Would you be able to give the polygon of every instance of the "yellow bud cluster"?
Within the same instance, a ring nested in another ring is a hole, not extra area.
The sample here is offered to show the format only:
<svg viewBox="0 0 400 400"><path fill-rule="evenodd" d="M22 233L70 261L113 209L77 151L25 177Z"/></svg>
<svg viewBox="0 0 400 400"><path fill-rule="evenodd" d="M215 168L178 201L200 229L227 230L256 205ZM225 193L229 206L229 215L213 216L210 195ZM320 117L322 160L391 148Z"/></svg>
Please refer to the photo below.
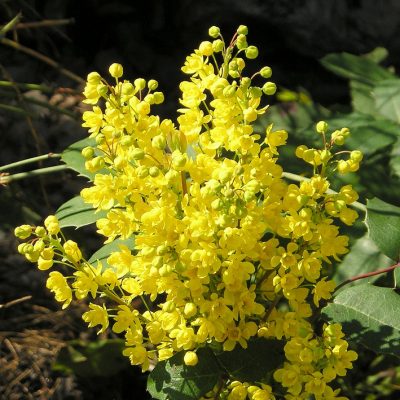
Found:
<svg viewBox="0 0 400 400"><path fill-rule="evenodd" d="M107 243L135 236L135 252L122 245L107 258L108 268L86 262L76 242L63 238L57 219L53 215L47 218L42 229L23 225L14 232L21 239L35 238L19 246L19 251L42 269L52 268L57 261L72 266L71 285L60 272L52 270L46 285L66 307L73 298L98 297L99 304L91 303L83 316L89 327L100 326L100 333L110 327L116 334L124 334L126 345L124 353L132 363L146 370L157 360L166 360L178 352L184 351L184 363L191 367L198 363L197 348L217 343L226 352L238 346L246 348L249 341L257 337L285 341L285 362L274 372L275 382L228 382L222 391L226 399L276 399L271 386L280 385L289 398L330 398L337 393L328 385L337 375L343 376L356 356L347 346L339 327L327 325L322 335L313 328L312 318L321 303L331 298L335 285L326 275L332 259L337 259L348 251L348 238L340 233L335 218L350 226L358 215L349 207L358 197L348 184L335 195L328 194L329 184L326 171L355 170L362 158L359 151L351 152L348 160L336 160L333 145L341 145L350 131L345 128L333 132L327 141L328 125L321 121L315 128L325 141L322 150L299 146L295 154L314 167L312 179L296 184L288 184L283 178L283 168L278 164L279 148L287 143L287 132L269 126L261 133L254 123L268 109L263 96L275 94L276 85L269 81L256 85L255 79L269 79L272 74L271 68L265 67L250 77L245 75L246 64L241 54L250 60L258 56L258 48L247 44L248 27L240 26L229 45L225 44L218 27L213 26L208 32L213 41L204 41L186 60L181 70L190 77L179 85L181 92L179 114L176 122L153 115L151 108L165 99L155 80L123 80L123 67L113 63L108 70L116 82L113 86L97 73L89 74L84 93L86 101L94 107L83 115L84 124L97 144L82 150L86 168L95 174L94 181L80 192L85 202L106 213L95 225ZM134 308L137 296L158 305L142 313ZM101 299L106 296L118 306L111 311ZM105 104L97 105L101 96Z"/></svg>

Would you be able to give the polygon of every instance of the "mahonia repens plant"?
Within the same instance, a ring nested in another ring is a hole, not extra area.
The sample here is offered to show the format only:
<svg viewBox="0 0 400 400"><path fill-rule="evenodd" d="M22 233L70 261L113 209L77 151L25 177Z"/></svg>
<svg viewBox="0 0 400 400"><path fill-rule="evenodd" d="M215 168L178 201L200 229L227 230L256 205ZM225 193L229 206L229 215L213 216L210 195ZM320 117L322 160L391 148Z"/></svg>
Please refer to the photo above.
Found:
<svg viewBox="0 0 400 400"><path fill-rule="evenodd" d="M97 145L82 149L86 169L95 174L90 186L81 191L81 198L96 210L106 211L106 217L97 219L97 231L109 243L118 238L135 241L135 251L123 244L108 256L106 268L100 261L92 265L83 256L78 244L64 236L56 216L47 216L43 226L24 225L16 228L16 236L24 240L17 250L42 270L50 270L46 285L65 309L73 299L90 299L89 310L82 315L89 327L99 326L99 334L109 329L125 338L124 354L144 371L182 351L185 365L194 366L198 361L197 349L218 345L222 351L229 352L238 346L244 348L254 338L283 341L285 360L264 382L243 382L228 378L214 395L231 400L302 399L344 399L335 388L335 379L346 375L358 355L349 348L339 323L313 324L322 306L331 298L336 284L330 279L332 260L337 260L348 251L348 237L339 233L340 224L353 225L358 213L349 207L359 197L349 184L335 192L329 191L329 176L358 170L362 155L359 151L338 151L350 133L347 128L331 132L323 120L316 125L316 134L321 136L321 149L298 146L296 156L312 166L312 177L297 183L288 183L279 160L279 147L285 145L288 132L270 126L260 133L253 124L269 109L264 97L275 94L276 86L270 79L272 72L268 65L248 78L245 73L246 62L257 57L259 49L247 43L247 28L241 25L228 45L216 26L209 29L211 41L205 41L187 57L181 71L189 77L180 83L180 106L176 122L152 114L152 107L165 101L155 80L123 80L123 66L113 63L109 69L112 83L95 72L88 74L84 102L94 107L83 115L84 124ZM138 311L138 298L145 311Z"/></svg>

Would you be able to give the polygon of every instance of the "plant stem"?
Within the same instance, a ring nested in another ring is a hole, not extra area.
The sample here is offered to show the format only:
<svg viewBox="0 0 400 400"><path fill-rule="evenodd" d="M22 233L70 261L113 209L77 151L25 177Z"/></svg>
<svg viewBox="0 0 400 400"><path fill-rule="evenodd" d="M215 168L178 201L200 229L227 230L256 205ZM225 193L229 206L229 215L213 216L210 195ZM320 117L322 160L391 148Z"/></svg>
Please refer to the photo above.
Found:
<svg viewBox="0 0 400 400"><path fill-rule="evenodd" d="M5 165L0 167L0 171L4 171L17 167L36 162L44 160L51 158L60 158L62 154L51 153L47 154L30 158L19 161Z"/></svg>
<svg viewBox="0 0 400 400"><path fill-rule="evenodd" d="M354 282L358 280L385 273L390 272L394 270L399 267L400 267L400 262L397 262L397 263L389 267L370 272L358 275L348 279L338 285L335 289L333 293L334 293L344 286L350 283Z"/></svg>
<svg viewBox="0 0 400 400"><path fill-rule="evenodd" d="M9 87L14 88L12 87L16 86L22 89L33 90L38 90L44 93L51 93L54 91L51 87L44 85L28 83L20 83L5 81L0 81L0 87Z"/></svg>
<svg viewBox="0 0 400 400"><path fill-rule="evenodd" d="M13 181L14 181L41 175L60 171L65 170L70 168L66 165L59 165L55 166L43 168L42 168L26 172L10 175L5 174L1 175L0 176L0 185L6 185Z"/></svg>
<svg viewBox="0 0 400 400"><path fill-rule="evenodd" d="M293 181L299 182L306 181L310 181L310 179L299 175L287 172L283 172L282 175L283 177ZM365 204L356 201L352 203L351 202L350 206L359 210L365 213L367 212L367 209ZM331 190L333 189L328 189L327 192L329 194L338 194L338 192Z"/></svg>
<svg viewBox="0 0 400 400"><path fill-rule="evenodd" d="M34 50L24 46L12 40L5 38L1 38L0 43L7 46L15 49L31 56L38 59L51 66L57 70L64 75L77 82L80 84L86 83L82 78L70 71L64 68L58 63L52 59Z"/></svg>
<svg viewBox="0 0 400 400"><path fill-rule="evenodd" d="M15 29L25 29L36 28L49 27L66 25L71 24L75 22L74 17L69 19L49 20L45 20L33 22L21 23L17 23L14 28Z"/></svg>

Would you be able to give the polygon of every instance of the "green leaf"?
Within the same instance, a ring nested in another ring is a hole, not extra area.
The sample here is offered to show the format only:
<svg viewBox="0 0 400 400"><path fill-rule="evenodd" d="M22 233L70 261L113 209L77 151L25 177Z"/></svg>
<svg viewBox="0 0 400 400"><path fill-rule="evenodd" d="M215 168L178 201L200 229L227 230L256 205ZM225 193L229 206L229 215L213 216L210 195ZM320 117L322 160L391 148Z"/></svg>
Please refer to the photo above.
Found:
<svg viewBox="0 0 400 400"><path fill-rule="evenodd" d="M371 116L377 114L375 104L375 100L372 95L372 93L374 86L370 84L354 80L351 80L350 83L351 103L354 111L360 113L366 114Z"/></svg>
<svg viewBox="0 0 400 400"><path fill-rule="evenodd" d="M233 351L228 351L222 352L216 355L220 363L232 378L244 381L257 381L262 379L269 373L275 371L276 368L282 364L284 360L283 341L271 339L257 338L257 339L249 341L247 349L243 349L241 346L237 345Z"/></svg>
<svg viewBox="0 0 400 400"><path fill-rule="evenodd" d="M148 378L147 389L154 399L164 400L168 399L173 400L197 400L206 393L213 389L217 382L222 372L212 351L208 348L200 348L197 352L199 361L197 365L193 366L186 366L183 361L184 351L178 353L166 361L159 362L150 374Z"/></svg>
<svg viewBox="0 0 400 400"><path fill-rule="evenodd" d="M61 228L70 227L74 227L79 228L93 223L97 221L98 219L103 218L107 215L107 211L102 211L96 212L92 205L85 203L84 202L81 196L76 196L60 206L58 210L56 211L56 215L59 220Z"/></svg>
<svg viewBox="0 0 400 400"><path fill-rule="evenodd" d="M378 353L383 353L390 354L400 357L400 296L393 289L374 286L370 284L363 284L350 287L339 292L332 303L326 306L322 311L323 318L332 322L336 322L341 324L348 340L357 344L361 344L370 349Z"/></svg>
<svg viewBox="0 0 400 400"><path fill-rule="evenodd" d="M345 256L343 260L337 268L333 277L334 281L338 284L352 277L390 266L392 262L390 259L380 252L378 248L370 238L367 235L358 239L351 248L351 251ZM379 274L378 275L368 278L368 282L372 282L379 278ZM365 283L365 280L359 280L354 282L354 284L361 284Z"/></svg>
<svg viewBox="0 0 400 400"><path fill-rule="evenodd" d="M58 355L57 359L53 365L54 370L77 375L81 377L107 377L112 376L124 369L130 366L128 359L121 354L124 347L124 340L116 339L102 340L94 342L86 343L82 341L70 341L67 346L61 349Z"/></svg>
<svg viewBox="0 0 400 400"><path fill-rule="evenodd" d="M400 177L400 136L399 136L395 144L393 145L392 150L390 154L391 159L390 160L390 166L393 172L396 176Z"/></svg>
<svg viewBox="0 0 400 400"><path fill-rule="evenodd" d="M397 123L400 123L400 79L390 79L378 83L374 88L373 95L375 99L376 107L377 111L383 116Z"/></svg>
<svg viewBox="0 0 400 400"><path fill-rule="evenodd" d="M94 178L95 174L90 172L85 169L85 160L81 153L82 149L89 146L95 147L96 143L93 138L86 138L72 144L63 151L61 158L68 167L77 172L81 176L87 177L91 182Z"/></svg>
<svg viewBox="0 0 400 400"><path fill-rule="evenodd" d="M381 63L383 61L388 57L389 53L387 49L383 47L376 47L376 48L371 51L371 52L364 54L363 53L363 57L368 59L372 61L377 64Z"/></svg>
<svg viewBox="0 0 400 400"><path fill-rule="evenodd" d="M367 209L366 224L368 228L370 237L382 252L393 260L398 261L400 258L400 208L385 202L377 198L367 201Z"/></svg>
<svg viewBox="0 0 400 400"><path fill-rule="evenodd" d="M99 260L102 264L104 269L112 267L107 263L107 258L114 252L120 251L120 245L126 245L130 250L134 250L135 242L133 235L132 237L123 240L121 239L116 239L111 242L106 244L97 251L89 258L88 262L92 264L96 263Z"/></svg>
<svg viewBox="0 0 400 400"><path fill-rule="evenodd" d="M381 67L366 57L358 56L343 52L344 53L336 53L330 54L322 58L321 62L324 67L336 74L342 77L369 84L372 84L387 79L393 79L394 75L387 70Z"/></svg>

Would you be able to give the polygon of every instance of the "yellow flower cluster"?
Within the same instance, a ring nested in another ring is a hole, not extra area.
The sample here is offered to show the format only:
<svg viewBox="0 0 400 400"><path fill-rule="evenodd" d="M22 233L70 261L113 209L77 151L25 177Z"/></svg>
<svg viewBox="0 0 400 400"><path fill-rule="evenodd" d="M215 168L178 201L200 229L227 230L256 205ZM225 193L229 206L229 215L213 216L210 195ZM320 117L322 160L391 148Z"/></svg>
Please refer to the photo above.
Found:
<svg viewBox="0 0 400 400"><path fill-rule="evenodd" d="M344 376L357 354L349 349L339 325L325 325L321 334L314 329L311 319L323 302L330 299L336 286L327 277L332 258L336 260L348 251L348 238L340 234L335 219L351 226L358 214L348 206L358 198L350 185L343 186L338 193L329 192L328 173L356 171L363 155L353 151L347 160L339 159L343 151L335 153L334 148L344 142L349 130L334 131L327 140L328 128L325 122L318 123L317 131L323 138L323 148L319 150L300 146L295 154L314 167L313 177L298 184L288 184L278 160L278 147L286 144L287 132L269 126L262 132L254 129L254 123L267 109L262 96L275 94L276 85L268 80L272 69L266 66L249 77L244 75L246 60L257 57L257 47L247 45L247 27L241 26L229 44L225 43L217 27L210 28L211 41L204 41L186 60L182 70L190 78L180 83L181 96L178 123L152 115L152 107L163 102L164 98L155 80L122 81L123 69L120 64L112 64L109 71L115 82L110 84L96 72L89 74L84 93L86 102L94 107L83 114L84 123L97 145L83 149L87 169L96 174L91 186L82 190L81 197L97 210L107 211L107 216L97 221L98 232L110 242L118 238L135 240L135 252L123 245L106 260L110 267L89 264L83 257L76 243L65 239L54 216L47 217L44 227L23 226L16 229L16 235L23 239L34 236L29 242L20 245L19 251L45 271L57 264L66 264L75 269L68 283L62 272L52 271L46 284L65 308L73 298L100 297L82 317L91 327L99 325L101 333L110 326L115 333L124 334L126 342L124 353L132 363L147 370L152 362L166 359L181 351L185 352L184 362L189 366L197 363L196 349L211 343L219 343L224 351L231 351L238 345L246 349L248 341L256 336L284 340L286 361L273 375L275 382L227 382L228 400L274 399L279 392L286 399L345 399L328 385L338 376ZM147 310L139 313L133 301L139 297ZM104 301L104 294L114 305Z"/></svg>

